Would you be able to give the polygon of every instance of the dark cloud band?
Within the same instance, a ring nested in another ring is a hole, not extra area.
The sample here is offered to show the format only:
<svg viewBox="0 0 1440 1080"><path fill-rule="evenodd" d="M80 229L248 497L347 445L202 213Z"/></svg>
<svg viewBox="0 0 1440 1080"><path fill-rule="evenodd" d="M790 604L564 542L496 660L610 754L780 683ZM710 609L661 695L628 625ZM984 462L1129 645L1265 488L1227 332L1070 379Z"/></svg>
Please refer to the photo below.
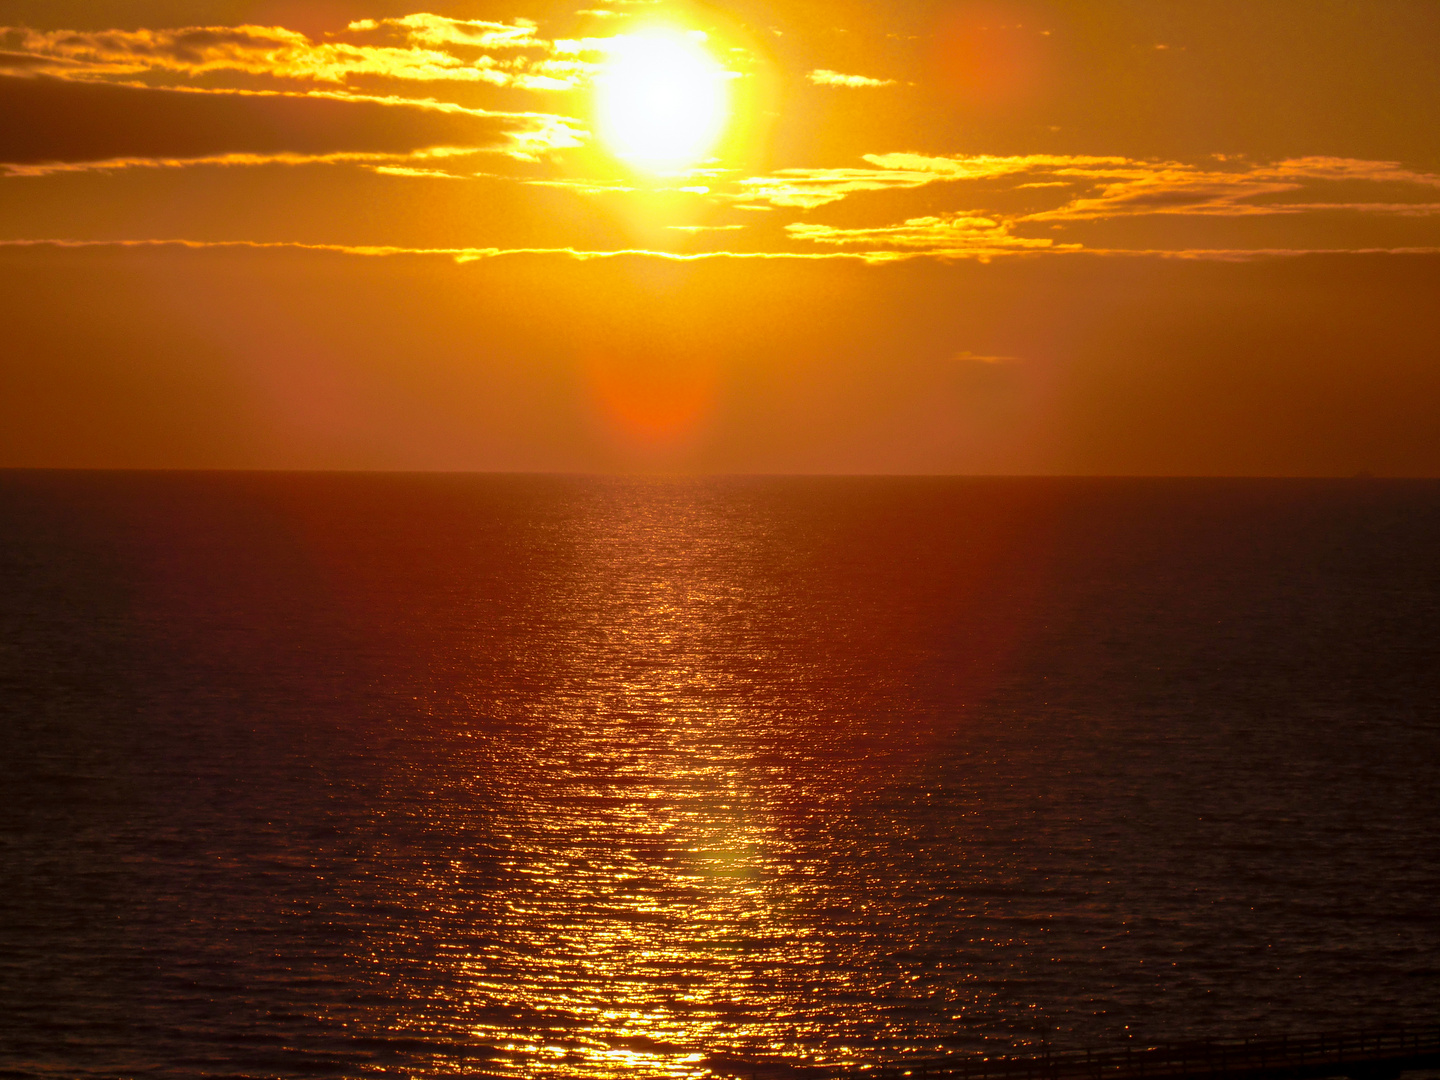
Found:
<svg viewBox="0 0 1440 1080"><path fill-rule="evenodd" d="M546 118L435 109L418 104L305 96L182 92L59 80L0 76L0 162L12 164L93 161L120 158L197 158L228 154L325 154L349 152L403 154L435 145L507 149L510 135L533 129Z"/></svg>

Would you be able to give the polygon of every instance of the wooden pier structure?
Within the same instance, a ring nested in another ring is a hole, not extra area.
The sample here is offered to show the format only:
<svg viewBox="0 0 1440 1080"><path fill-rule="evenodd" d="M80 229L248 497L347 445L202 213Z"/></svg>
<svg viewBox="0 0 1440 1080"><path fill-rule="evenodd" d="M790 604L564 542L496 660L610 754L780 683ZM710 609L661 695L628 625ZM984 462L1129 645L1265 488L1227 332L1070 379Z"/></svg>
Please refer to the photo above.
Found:
<svg viewBox="0 0 1440 1080"><path fill-rule="evenodd" d="M1402 1072L1440 1068L1440 1026L1321 1033L1265 1039L1224 1040L1126 1047L1122 1049L1044 1052L1022 1056L957 1056L938 1059L912 1060L838 1070L830 1074L873 1080L1084 1080L1322 1080L1340 1076L1353 1080L1395 1080Z"/></svg>

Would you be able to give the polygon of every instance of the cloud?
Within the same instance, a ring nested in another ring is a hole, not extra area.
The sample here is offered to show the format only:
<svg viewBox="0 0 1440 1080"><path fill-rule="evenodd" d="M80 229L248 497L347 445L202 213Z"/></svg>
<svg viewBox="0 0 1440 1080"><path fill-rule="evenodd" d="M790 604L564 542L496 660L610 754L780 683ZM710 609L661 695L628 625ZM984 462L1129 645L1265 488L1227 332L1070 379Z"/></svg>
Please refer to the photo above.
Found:
<svg viewBox="0 0 1440 1080"><path fill-rule="evenodd" d="M722 251L684 253L635 248L604 250L586 250L567 247L504 247L422 248L394 246L323 244L282 241L202 241L174 239L83 240L45 238L40 239L0 239L0 248L23 248L48 247L70 249L101 248L146 248L286 250L309 251L367 257L441 257L462 264L495 258L522 256L557 256L582 261L631 257L646 257L679 262L731 259L742 260L823 261L836 259L865 262L889 261L893 257L885 253L734 252Z"/></svg>
<svg viewBox="0 0 1440 1080"><path fill-rule="evenodd" d="M765 202L773 206L809 209L836 202L853 193L864 191L882 191L920 187L938 179L930 172L893 169L830 168L826 169L791 168L779 170L767 176L746 178L736 182L740 192L732 197L744 202Z"/></svg>
<svg viewBox="0 0 1440 1080"><path fill-rule="evenodd" d="M1224 169L1190 163L1079 155L972 155L945 157L912 153L864 154L872 168L788 169L739 181L743 199L808 209L835 202L855 192L914 188L940 182L1019 180L1012 189L1056 194L1079 188L1080 193L1016 219L1035 221L1088 220L1151 214L1233 216L1300 213L1342 209L1371 213L1430 214L1440 210L1440 176L1409 169L1398 163L1331 157L1304 157L1272 163L1228 163ZM1324 196L1326 184L1406 186L1422 197L1411 200L1338 200ZM1269 197L1304 193L1293 201L1279 202Z"/></svg>
<svg viewBox="0 0 1440 1080"><path fill-rule="evenodd" d="M1343 211L1376 214L1427 215L1440 213L1440 177L1406 168L1398 163L1331 157L1304 157L1269 163L1238 163L1231 168L1217 169L1188 163L1128 161L1114 169L1093 165L1054 168L1055 174L1102 181L1095 189L1054 208L1028 214L1029 221L1078 221L1154 215L1245 217ZM1409 188L1414 200L1334 199L1329 190L1340 184Z"/></svg>
<svg viewBox="0 0 1440 1080"><path fill-rule="evenodd" d="M35 239L0 239L0 248L38 248L85 249L89 248L217 250L231 249L307 251L370 258L443 258L462 265L491 259L521 257L556 257L578 261L624 258L652 258L665 261L688 262L728 260L818 262L839 260L878 265L922 259L973 259L984 263L1005 251L984 252L973 249L918 251L799 252L791 251L713 251L686 253L637 248L590 250L562 247L486 247L430 248L375 245L324 244L283 241L205 241L167 239L87 240L43 238ZM1349 249L1181 249L1177 250L1091 249L1058 245L1048 250L1075 257L1110 258L1151 258L1192 261L1245 262L1283 258L1369 256L1440 256L1440 247L1431 246ZM1019 357L960 355L955 360L982 363L1019 362Z"/></svg>
<svg viewBox="0 0 1440 1080"><path fill-rule="evenodd" d="M1079 245L1058 245L1050 238L1030 238L1011 235L1011 222L980 214L955 214L911 218L898 225L864 228L848 228L812 223L791 223L784 230L794 239L830 245L865 245L875 247L921 249L940 256L986 257L1022 251L1034 251L1067 247L1076 249Z"/></svg>
<svg viewBox="0 0 1440 1080"><path fill-rule="evenodd" d="M882 169L894 169L932 173L938 179L984 179L1031 172L1053 172L1059 175L1091 176L1096 175L1114 175L1117 169L1127 175L1144 164L1125 157L1072 155L975 155L939 156L914 153L865 154L862 159Z"/></svg>
<svg viewBox="0 0 1440 1080"><path fill-rule="evenodd" d="M1019 357L1006 355L980 355L967 350L956 354L953 358L956 362L977 363L991 365L997 365L1021 362Z"/></svg>
<svg viewBox="0 0 1440 1080"><path fill-rule="evenodd" d="M237 153L197 157L160 158L156 157L125 157L79 162L51 162L36 164L0 164L0 175L11 177L42 177L61 173L110 172L131 169L166 169L171 168L330 165L359 165L385 175L461 177L440 170L416 168L403 163L433 161L439 158L473 155L478 152L471 148L431 148L407 155L344 152L323 154L281 153L269 154Z"/></svg>
<svg viewBox="0 0 1440 1080"><path fill-rule="evenodd" d="M551 149L581 145L583 132L574 121L548 114L496 113L401 99L349 99L324 95L273 93L194 93L38 78L0 77L0 161L12 174L33 175L46 171L35 167L151 159L162 164L187 159L197 162L220 158L299 156L452 154L464 150L532 158Z"/></svg>
<svg viewBox="0 0 1440 1080"><path fill-rule="evenodd" d="M896 80L890 79L878 79L857 75L848 75L827 69L817 69L810 72L807 77L813 83L817 85L838 87L857 88L883 87L895 84Z"/></svg>
<svg viewBox="0 0 1440 1080"><path fill-rule="evenodd" d="M545 179L528 179L521 182L528 186L549 187L586 194L617 193L630 193L637 190L634 186L618 181L554 178Z"/></svg>
<svg viewBox="0 0 1440 1080"><path fill-rule="evenodd" d="M346 29L353 32L397 28L408 42L433 46L462 45L484 48L524 48L537 46L536 23L520 18L511 23L476 20L461 20L424 13L418 13L398 18L370 19L351 22Z"/></svg>
<svg viewBox="0 0 1440 1080"><path fill-rule="evenodd" d="M1283 258L1361 256L1428 256L1440 254L1440 246L1412 246L1325 248L1281 248L1277 247L1249 248L1118 249L1096 248L1082 248L1084 254L1112 258L1149 258L1186 261L1246 262Z"/></svg>
<svg viewBox="0 0 1440 1080"><path fill-rule="evenodd" d="M743 200L768 202L772 205L809 209L836 202L855 192L916 188L943 181L993 179L1051 168L1088 169L1128 165L1128 159L1073 157L1037 155L1000 157L983 155L956 157L938 157L912 153L866 154L862 158L873 168L781 169L767 176L747 178L738 182Z"/></svg>
<svg viewBox="0 0 1440 1080"><path fill-rule="evenodd" d="M0 29L0 48L10 59L10 66L59 78L89 80L147 76L192 78L217 72L340 85L364 76L411 82L462 82L545 91L573 89L583 69L572 60L555 66L544 58L555 46L535 36L534 24L455 20L424 14L395 19L363 20L349 24L346 33L357 40L312 40L302 33L280 27L250 26L88 31L40 30L12 27Z"/></svg>
<svg viewBox="0 0 1440 1080"><path fill-rule="evenodd" d="M1440 216L1440 177L1393 162L1315 156L1264 163L1221 161L1219 165L1079 155L953 156L895 153L864 155L871 168L784 169L768 176L740 179L728 196L746 209L759 204L813 211L859 192L904 191L936 184L957 185L983 183L988 197L1003 196L1008 210L972 209L865 226L794 222L784 228L794 241L828 245L871 246L877 251L915 250L951 257L1079 249L1077 244L1057 244L1049 237L1025 236L1025 229L1070 222L1170 216L1249 217L1335 213L1413 217ZM965 199L974 206L977 192L966 192ZM1028 204L1015 209L1017 195Z"/></svg>
<svg viewBox="0 0 1440 1080"><path fill-rule="evenodd" d="M419 169L411 167L401 166L378 165L371 168L377 174L383 175L416 178L453 179L466 179L466 177L440 170L430 169Z"/></svg>

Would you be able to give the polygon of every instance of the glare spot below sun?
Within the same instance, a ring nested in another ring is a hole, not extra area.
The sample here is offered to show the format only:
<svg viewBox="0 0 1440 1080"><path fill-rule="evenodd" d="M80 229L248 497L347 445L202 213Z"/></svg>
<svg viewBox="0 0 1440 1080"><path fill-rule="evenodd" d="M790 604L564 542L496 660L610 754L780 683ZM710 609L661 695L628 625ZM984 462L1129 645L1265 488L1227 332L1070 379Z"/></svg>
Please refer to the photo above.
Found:
<svg viewBox="0 0 1440 1080"><path fill-rule="evenodd" d="M656 173L681 172L707 159L723 131L729 114L728 72L705 50L702 33L655 29L611 38L608 58L596 81L596 111L598 134L610 153L634 167Z"/></svg>

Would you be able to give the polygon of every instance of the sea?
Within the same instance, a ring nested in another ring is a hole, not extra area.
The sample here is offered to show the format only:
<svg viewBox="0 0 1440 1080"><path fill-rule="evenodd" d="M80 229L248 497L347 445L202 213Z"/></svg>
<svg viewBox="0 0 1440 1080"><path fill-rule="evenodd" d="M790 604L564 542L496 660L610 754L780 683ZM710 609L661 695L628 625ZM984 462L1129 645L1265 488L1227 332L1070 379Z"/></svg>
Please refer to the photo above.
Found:
<svg viewBox="0 0 1440 1080"><path fill-rule="evenodd" d="M0 1077L675 1077L802 1074L808 1068L1426 1023L1440 1015L1440 482L1415 480L727 477L0 471Z"/></svg>

